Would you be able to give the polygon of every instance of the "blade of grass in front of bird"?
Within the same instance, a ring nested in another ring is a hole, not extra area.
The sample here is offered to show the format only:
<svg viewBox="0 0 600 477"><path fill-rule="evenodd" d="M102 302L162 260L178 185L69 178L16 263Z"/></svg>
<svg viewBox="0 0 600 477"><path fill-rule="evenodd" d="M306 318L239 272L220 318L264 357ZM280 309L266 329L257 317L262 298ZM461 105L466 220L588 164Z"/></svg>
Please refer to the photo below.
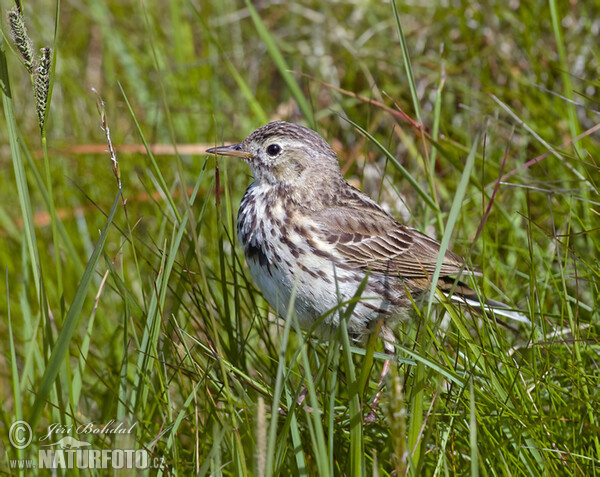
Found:
<svg viewBox="0 0 600 477"><path fill-rule="evenodd" d="M366 466L364 448L363 419L361 405L363 390L360 386L360 382L356 375L356 371L352 357L352 349L348 329L348 323L368 283L369 273L365 275L353 296L348 302L346 308L341 308L343 303L335 268L333 268L338 301L339 325L336 338L341 340L342 354L347 375L347 384L349 404L350 442L350 475L364 475L366 471Z"/></svg>
<svg viewBox="0 0 600 477"><path fill-rule="evenodd" d="M342 344L342 355L346 369L349 395L350 451L350 475L365 475L366 467L364 459L363 438L363 421L360 403L358 384L352 356L347 327L346 319L340 319L340 333Z"/></svg>
<svg viewBox="0 0 600 477"><path fill-rule="evenodd" d="M471 454L471 477L479 477L479 458L477 444L477 420L475 398L474 391L473 378L472 376L469 383L470 413L469 425L470 429L470 439L469 437Z"/></svg>
<svg viewBox="0 0 600 477"><path fill-rule="evenodd" d="M396 348L402 351L402 353L412 357L413 360L418 363L422 363L436 373L444 377L454 383L460 386L464 386L464 379L457 373L453 370L448 370L437 363L426 357L421 355L411 348L396 344Z"/></svg>
<svg viewBox="0 0 600 477"><path fill-rule="evenodd" d="M351 350L354 355L366 356L367 352L368 351L363 348L351 345ZM410 359L399 356L394 359L398 363L410 365L415 365L416 363L415 361ZM381 352L373 352L373 358L380 360L385 360L389 359L389 355Z"/></svg>
<svg viewBox="0 0 600 477"><path fill-rule="evenodd" d="M238 262L234 254L223 254L229 258L227 262L229 273L229 278L225 275L220 276L224 285L229 281L231 293L224 296L226 300L231 295L231 303L226 309L232 310L230 322L232 327L235 329L236 339L241 343L244 339L243 314L240 307L240 289L238 283ZM235 250L235 239L237 228L237 216L233 210L230 183L228 176L228 169L223 167L223 176L222 187L225 194L224 204L226 209L225 218L221 218L221 211L217 210L218 224L222 224L219 228L219 237L221 241L219 249L227 245L231 250ZM239 353L236 357L236 364L239 368L247 369L246 353ZM222 290L226 289L222 286Z"/></svg>
<svg viewBox="0 0 600 477"><path fill-rule="evenodd" d="M408 454L407 459L411 470L414 475L420 475L421 471L420 467L422 447L422 441L421 437L424 418L424 410L425 406L424 402L425 398L426 376L426 367L422 362L418 362L415 368L413 381L414 385L409 402L410 410L410 414L407 431L407 450Z"/></svg>
<svg viewBox="0 0 600 477"><path fill-rule="evenodd" d="M387 413L390 424L390 434L393 452L393 458L396 475L407 475L406 428L406 414L407 414L402 382L398 374L397 366L394 365L390 367L390 374L388 383L389 389L389 397Z"/></svg>
<svg viewBox="0 0 600 477"><path fill-rule="evenodd" d="M340 309L339 328L338 335L342 345L342 355L347 376L347 383L349 404L350 442L350 475L365 475L366 469L366 464L364 458L363 422L361 406L361 390L356 376L356 372L352 356L352 349L349 338L347 323L351 316L367 284L368 278L368 273L363 279L352 299L344 311ZM341 298L336 277L336 287L339 301L341 302Z"/></svg>
<svg viewBox="0 0 600 477"><path fill-rule="evenodd" d="M378 323L373 327L373 330L366 344L364 358L359 375L358 382L358 390L361 396L364 396L371 373L374 361L374 355L376 346L380 336L381 327L383 326L383 321L381 318Z"/></svg>
<svg viewBox="0 0 600 477"><path fill-rule="evenodd" d="M300 348L300 354L305 376L305 383L308 393L308 400L312 408L309 410L306 406L304 407L308 420L312 444L312 448L315 455L315 463L318 475L329 476L329 461L328 457L329 451L322 425L322 413L317 396L316 388L311 369L307 351L306 352L308 335L306 335ZM296 316L294 316L294 325L299 336L303 336Z"/></svg>
<svg viewBox="0 0 600 477"><path fill-rule="evenodd" d="M283 329L283 333L281 337L279 359L275 380L275 386L273 392L273 398L271 406L271 420L269 428L267 451L266 477L271 477L275 472L274 461L277 445L277 424L279 413L280 402L286 376L286 362L285 358L289 336L292 324L297 287L296 283L292 289Z"/></svg>
<svg viewBox="0 0 600 477"><path fill-rule="evenodd" d="M335 413L336 391L338 384L338 373L340 362L340 346L330 346L328 349L328 354L331 349L331 358L328 362L328 369L332 369L331 380L329 391L328 427L328 431L330 454L330 458L329 467L330 475L334 475L334 467L336 455L334 451L335 425Z"/></svg>

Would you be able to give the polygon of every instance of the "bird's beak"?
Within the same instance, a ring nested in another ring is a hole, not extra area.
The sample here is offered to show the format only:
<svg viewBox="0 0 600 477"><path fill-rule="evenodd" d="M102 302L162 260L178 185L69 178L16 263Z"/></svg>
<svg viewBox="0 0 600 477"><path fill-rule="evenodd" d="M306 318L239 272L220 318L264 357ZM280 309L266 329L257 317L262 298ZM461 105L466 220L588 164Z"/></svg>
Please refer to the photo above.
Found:
<svg viewBox="0 0 600 477"><path fill-rule="evenodd" d="M211 148L205 152L211 154L216 154L226 156L240 157L245 159L253 157L253 154L242 150L242 143L228 146L223 146Z"/></svg>

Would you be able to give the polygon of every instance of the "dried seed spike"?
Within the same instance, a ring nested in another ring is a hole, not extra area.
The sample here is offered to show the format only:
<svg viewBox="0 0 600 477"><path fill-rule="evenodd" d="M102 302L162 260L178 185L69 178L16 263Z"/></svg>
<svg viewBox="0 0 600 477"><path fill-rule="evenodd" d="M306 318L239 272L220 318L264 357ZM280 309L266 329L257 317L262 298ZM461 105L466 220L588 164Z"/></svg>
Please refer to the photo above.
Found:
<svg viewBox="0 0 600 477"><path fill-rule="evenodd" d="M14 43L21 55L25 66L30 73L33 73L34 60L34 56L32 42L27 33L23 17L19 8L15 7L8 11L8 17L10 28Z"/></svg>
<svg viewBox="0 0 600 477"><path fill-rule="evenodd" d="M101 127L105 134L106 138L114 175L116 177L119 189L122 189L122 185L121 181L119 165L115 149L112 142L110 131L107 120L104 101L96 89L92 87L92 91L96 94L97 98L97 105L101 118Z"/></svg>
<svg viewBox="0 0 600 477"><path fill-rule="evenodd" d="M45 118L48 99L50 79L51 56L52 52L51 48L41 48L41 56L38 67L36 68L35 81L34 85L35 91L36 108L41 131L44 128Z"/></svg>

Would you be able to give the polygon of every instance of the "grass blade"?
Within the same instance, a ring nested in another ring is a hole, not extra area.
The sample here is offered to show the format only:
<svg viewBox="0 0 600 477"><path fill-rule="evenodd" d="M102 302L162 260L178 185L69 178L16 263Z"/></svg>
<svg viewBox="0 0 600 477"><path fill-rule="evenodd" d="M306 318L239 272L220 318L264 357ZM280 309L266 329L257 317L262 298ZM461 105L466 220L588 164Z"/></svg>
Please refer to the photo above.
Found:
<svg viewBox="0 0 600 477"><path fill-rule="evenodd" d="M364 135L379 148L398 170L407 180L414 189L425 201L430 207L436 211L440 210L439 209L436 203L414 178L412 176L399 162L392 153L391 153L372 135L363 128L354 122L342 116L340 117L349 123Z"/></svg>
<svg viewBox="0 0 600 477"><path fill-rule="evenodd" d="M402 55L405 72L408 80L413 105L418 122L422 125L421 111L413 73L407 46L401 25L399 12L397 7L396 0L392 0L391 2L398 35L402 51Z"/></svg>
<svg viewBox="0 0 600 477"><path fill-rule="evenodd" d="M556 0L548 0L549 2L553 30L560 63L561 78L563 83L563 93L567 100L565 106L567 110L569 127L571 135L574 138L578 136L580 132L580 128L575 107L573 103L573 89L571 81L569 65L567 65L566 52L561 26L561 19L559 18L558 7ZM582 156L583 150L579 142L574 142L574 147L580 157Z"/></svg>
<svg viewBox="0 0 600 477"><path fill-rule="evenodd" d="M33 220L33 215L30 196L23 162L19 145L17 126L13 108L12 95L8 73L7 61L5 51L4 37L0 34L0 88L2 92L2 99L5 118L7 127L10 147L17 187L19 202L23 221L23 225L33 277L33 281L35 284L37 295L39 301L41 296L40 289L41 278L40 275L40 263L38 249Z"/></svg>
<svg viewBox="0 0 600 477"><path fill-rule="evenodd" d="M471 476L475 477L479 477L479 460L477 442L477 422L476 407L473 380L471 377L469 384L470 410L470 436L471 458Z"/></svg>
<svg viewBox="0 0 600 477"><path fill-rule="evenodd" d="M314 129L316 125L312 109L295 79L291 73L289 68L278 47L275 39L266 27L250 0L246 0L246 4L258 33L265 45L270 56L283 78L309 125Z"/></svg>
<svg viewBox="0 0 600 477"><path fill-rule="evenodd" d="M48 362L38 390L32 410L31 416L27 422L34 428L41 414L52 386L67 353L69 345L77 327L82 308L95 272L95 268L103 251L109 231L122 193L119 191L113 204L105 225L92 253L78 287L74 299L63 323L62 328Z"/></svg>
<svg viewBox="0 0 600 477"><path fill-rule="evenodd" d="M441 242L435 271L432 278L431 283L437 284L440 274L441 266L443 262L445 254L448 248L455 225L462 206L462 202L466 192L470 177L473 168L476 155L476 151L479 143L480 134L478 134L473 141L473 145L467 159L458 185L455 194ZM427 309L427 316L430 316L431 308L437 288L435 285L430 287Z"/></svg>

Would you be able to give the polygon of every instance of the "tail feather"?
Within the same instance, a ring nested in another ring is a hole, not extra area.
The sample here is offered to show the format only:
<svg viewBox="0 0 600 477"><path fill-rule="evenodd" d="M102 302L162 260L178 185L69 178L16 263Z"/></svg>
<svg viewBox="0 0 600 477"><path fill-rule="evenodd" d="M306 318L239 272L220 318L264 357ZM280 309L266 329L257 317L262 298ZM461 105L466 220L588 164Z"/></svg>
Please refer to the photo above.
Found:
<svg viewBox="0 0 600 477"><path fill-rule="evenodd" d="M505 304L494 300L488 299L487 298L483 304L477 295L457 295L455 294L450 297L453 301L464 303L470 306L481 309L486 312L490 312L518 322L526 324L531 324L531 321L526 316L519 312L513 310Z"/></svg>
<svg viewBox="0 0 600 477"><path fill-rule="evenodd" d="M486 299L482 303L482 299L468 286L461 282L455 283L454 280L448 277L442 277L438 283L438 286L442 291L448 297L453 301L465 304L485 312L490 312L521 323L528 324L532 322L523 314L512 309L507 305L501 302L490 299ZM453 295L449 295L451 291Z"/></svg>

